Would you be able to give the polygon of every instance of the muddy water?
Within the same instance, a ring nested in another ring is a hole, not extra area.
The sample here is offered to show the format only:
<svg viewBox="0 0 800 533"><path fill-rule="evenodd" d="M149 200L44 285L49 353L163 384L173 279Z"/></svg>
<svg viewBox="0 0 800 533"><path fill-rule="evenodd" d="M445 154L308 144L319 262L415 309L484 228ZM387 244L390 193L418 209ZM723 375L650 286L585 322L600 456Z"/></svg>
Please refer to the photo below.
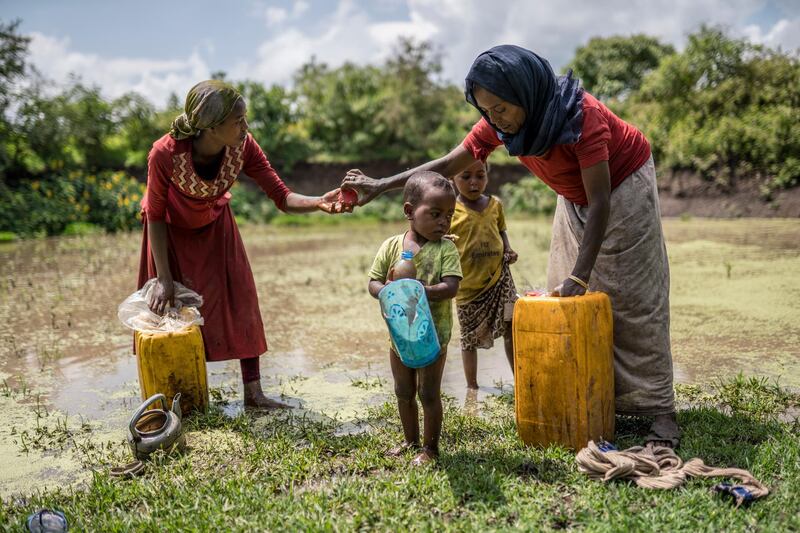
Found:
<svg viewBox="0 0 800 533"><path fill-rule="evenodd" d="M125 459L123 423L139 402L135 357L130 354L131 336L116 320L116 307L135 287L140 237L133 234L84 238L64 238L0 245L0 425L11 430L0 432L0 498L34 487L77 482L89 478L88 460L94 448L104 445ZM366 273L381 240L404 229L401 225L344 225L324 228L242 227L258 290L270 349L260 364L267 394L292 403L310 416L337 418L348 429L356 429L366 406L391 396L386 332L375 301L366 294ZM664 221L672 272L673 347L677 381L703 383L740 372L778 378L787 386L800 387L800 256L800 220ZM550 223L542 219L510 222L509 237L521 260L512 268L519 290L544 285ZM241 410L238 363L213 363L208 366L212 398L232 414ZM479 355L480 398L511 385L511 375L500 344ZM462 403L466 398L456 330L449 351L444 380L444 391Z"/></svg>

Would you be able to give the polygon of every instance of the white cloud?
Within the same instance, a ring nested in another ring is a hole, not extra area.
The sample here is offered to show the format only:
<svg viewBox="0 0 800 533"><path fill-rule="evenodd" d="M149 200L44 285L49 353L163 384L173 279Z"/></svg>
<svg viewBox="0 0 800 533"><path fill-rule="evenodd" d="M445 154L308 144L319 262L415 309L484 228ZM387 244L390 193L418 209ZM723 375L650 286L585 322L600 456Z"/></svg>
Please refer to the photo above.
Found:
<svg viewBox="0 0 800 533"><path fill-rule="evenodd" d="M245 78L269 83L289 83L296 70L314 56L318 60L335 66L347 61L362 63L374 62L386 56L394 40L388 32L401 30L391 27L384 28L384 32L378 40L371 35L371 29L374 25L367 12L360 8L351 0L341 0L329 18L310 25L307 20L302 30L296 25L287 25L280 29L258 47L256 57L237 63L230 71L230 78L235 79Z"/></svg>
<svg viewBox="0 0 800 533"><path fill-rule="evenodd" d="M298 68L313 56L335 67L346 61L362 64L380 62L390 54L400 36L410 36L419 40L430 39L443 53L444 77L459 84L478 53L496 44L515 43L533 50L550 60L556 70L562 68L572 57L576 48L595 36L640 33L653 35L682 49L687 35L703 24L721 25L756 42L791 50L800 48L800 16L793 0L779 0L783 18L770 28L748 25L748 21L764 9L767 0L577 0L570 2L537 0L391 0L405 3L407 15L390 20L377 18L373 3L338 0L332 12L320 13L305 0L297 0L287 8L271 7L259 0L254 0L248 15L258 17L270 25L267 39L229 60L229 79L249 79L268 83L288 84ZM69 40L34 34L31 46L31 61L48 77L63 82L71 72L102 87L105 94L112 97L134 89L160 105L172 91L182 95L194 83L208 77L210 70L204 57L196 51L186 58L114 58L72 51ZM212 53L214 42L202 46L206 57Z"/></svg>
<svg viewBox="0 0 800 533"><path fill-rule="evenodd" d="M266 22L267 27L273 27L278 26L290 20L297 20L310 8L310 4L304 0L296 0L292 6L291 11L281 7L270 6L266 6L260 1L255 3L254 7L257 12L261 11Z"/></svg>
<svg viewBox="0 0 800 533"><path fill-rule="evenodd" d="M346 61L363 64L382 60L390 53L399 36L409 36L419 39L431 39L444 53L444 77L458 83L462 80L473 60L479 53L497 44L515 43L533 50L548 59L557 70L563 67L572 57L576 48L595 36L641 33L653 35L680 48L685 44L686 35L698 29L701 24L721 25L743 35L746 21L765 6L765 0L608 0L600 3L595 0L574 0L570 5L560 1L496 0L406 0L409 14L407 20L375 21L366 7L351 0L339 0L335 12L315 24L308 20L288 21L259 46L257 56L240 62L230 71L233 78L246 77L267 83L288 83L294 71L313 56L335 67ZM750 32L745 34L755 41L792 48L799 34L795 22L785 26L778 25L764 33Z"/></svg>
<svg viewBox="0 0 800 533"><path fill-rule="evenodd" d="M285 21L288 17L288 13L285 9L281 8L273 7L267 7L264 14L268 26L273 26Z"/></svg>
<svg viewBox="0 0 800 533"><path fill-rule="evenodd" d="M780 47L785 51L800 51L800 17L793 19L781 19L765 32L762 28L756 25L751 25L744 28L742 32L749 40L774 48Z"/></svg>
<svg viewBox="0 0 800 533"><path fill-rule="evenodd" d="M549 60L555 69L563 67L573 56L576 48L595 36L641 33L653 35L680 48L685 42L686 35L695 30L703 23L719 24L731 27L741 27L745 20L763 6L763 0L609 0L602 2L591 0L575 0L571 3L516 0L488 2L481 0L408 0L412 15L429 22L439 29L436 38L447 54L444 73L449 79L462 80L473 60L481 52L497 44L512 43L531 49Z"/></svg>
<svg viewBox="0 0 800 533"><path fill-rule="evenodd" d="M299 0L294 3L292 11L292 17L297 18L304 14L309 8L310 4L306 1L302 0Z"/></svg>
<svg viewBox="0 0 800 533"><path fill-rule="evenodd" d="M319 61L336 66L348 61L360 64L377 62L387 57L401 36L411 37L420 40L434 39L440 30L436 25L412 12L408 20L374 22L368 12L351 0L340 0L330 17L315 24L304 23L302 29L299 24L288 24L259 46L256 57L236 64L230 72L232 78L246 78L269 83L289 83L296 70L313 56ZM297 2L294 11L305 2Z"/></svg>
<svg viewBox="0 0 800 533"><path fill-rule="evenodd" d="M71 75L76 75L86 84L99 86L106 97L114 98L131 91L138 92L156 104L162 105L174 91L181 98L193 84L210 76L208 67L202 57L196 52L183 59L105 58L95 54L85 54L70 50L70 42L69 38L59 39L33 32L29 49L31 63L47 77L58 83L67 83Z"/></svg>

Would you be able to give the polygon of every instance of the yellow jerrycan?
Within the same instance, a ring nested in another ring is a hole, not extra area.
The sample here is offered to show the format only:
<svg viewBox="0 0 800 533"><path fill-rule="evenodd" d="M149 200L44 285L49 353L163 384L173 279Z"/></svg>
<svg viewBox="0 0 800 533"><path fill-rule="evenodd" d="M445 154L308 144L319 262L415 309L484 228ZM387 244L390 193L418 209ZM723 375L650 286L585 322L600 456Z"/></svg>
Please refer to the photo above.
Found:
<svg viewBox="0 0 800 533"><path fill-rule="evenodd" d="M193 326L183 331L158 333L135 332L135 343L142 400L158 394L171 398L180 392L181 396L180 406L183 415L195 410L206 413L209 401L204 346L199 326Z"/></svg>
<svg viewBox="0 0 800 533"><path fill-rule="evenodd" d="M569 297L521 297L514 306L513 325L516 419L520 438L525 444L541 446L557 444L576 450L585 447L589 440L614 440L615 422L613 352L613 328L610 300L605 293L591 292L581 296Z"/></svg>

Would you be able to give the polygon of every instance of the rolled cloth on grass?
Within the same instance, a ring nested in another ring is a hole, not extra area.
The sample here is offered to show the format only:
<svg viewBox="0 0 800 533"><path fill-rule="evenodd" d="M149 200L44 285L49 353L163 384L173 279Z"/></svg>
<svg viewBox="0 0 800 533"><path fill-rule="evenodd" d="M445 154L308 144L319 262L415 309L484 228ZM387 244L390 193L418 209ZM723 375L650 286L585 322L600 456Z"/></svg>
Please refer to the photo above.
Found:
<svg viewBox="0 0 800 533"><path fill-rule="evenodd" d="M576 459L579 470L593 479L609 482L615 479L631 480L640 487L656 489L671 489L680 486L690 477L723 477L736 479L741 483L731 490L723 484L714 487L717 491L731 493L737 502L737 506L748 501L769 495L769 489L755 478L746 470L735 468L718 468L705 465L701 459L694 458L684 463L671 448L649 445L645 447L637 446L621 451L605 446L602 448L590 440L587 446L578 452Z"/></svg>
<svg viewBox="0 0 800 533"><path fill-rule="evenodd" d="M607 293L611 301L613 322L615 385L615 405L617 413L641 416L674 413L673 371L669 331L669 268L661 224L654 164L651 157L646 163L622 182L611 194L611 205L606 233L589 280L590 289ZM559 195L554 219L546 285L551 291L569 276L576 262L588 214L588 206L576 205ZM679 435L665 435L659 439L676 441Z"/></svg>
<svg viewBox="0 0 800 533"><path fill-rule="evenodd" d="M528 50L515 45L500 45L484 52L476 58L465 79L465 95L467 102L474 106L494 129L512 156L542 156L555 144L574 144L579 140L583 123L582 106L584 89L580 87L579 80L572 78L572 70L565 76L556 76L547 60ZM502 133L476 103L473 93L476 84L508 102L523 108L526 115L522 128L515 134Z"/></svg>
<svg viewBox="0 0 800 533"><path fill-rule="evenodd" d="M242 98L239 92L230 85L220 80L208 80L196 84L187 95L183 113L174 120L169 134L175 139L179 140L195 136L204 129L214 127L223 122L233 109L237 101Z"/></svg>

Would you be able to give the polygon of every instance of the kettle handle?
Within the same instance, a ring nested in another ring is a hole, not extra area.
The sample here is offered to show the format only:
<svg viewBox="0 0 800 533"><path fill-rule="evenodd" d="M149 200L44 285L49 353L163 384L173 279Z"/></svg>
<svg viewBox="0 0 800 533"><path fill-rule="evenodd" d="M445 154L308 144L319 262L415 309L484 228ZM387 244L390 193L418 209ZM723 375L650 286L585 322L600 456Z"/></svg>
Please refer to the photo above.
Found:
<svg viewBox="0 0 800 533"><path fill-rule="evenodd" d="M164 411L168 411L165 395L158 393L153 395L142 403L130 419L129 426L129 430L132 437L137 440L139 439L138 432L136 429L136 424L144 413L149 405L159 400L161 400Z"/></svg>

